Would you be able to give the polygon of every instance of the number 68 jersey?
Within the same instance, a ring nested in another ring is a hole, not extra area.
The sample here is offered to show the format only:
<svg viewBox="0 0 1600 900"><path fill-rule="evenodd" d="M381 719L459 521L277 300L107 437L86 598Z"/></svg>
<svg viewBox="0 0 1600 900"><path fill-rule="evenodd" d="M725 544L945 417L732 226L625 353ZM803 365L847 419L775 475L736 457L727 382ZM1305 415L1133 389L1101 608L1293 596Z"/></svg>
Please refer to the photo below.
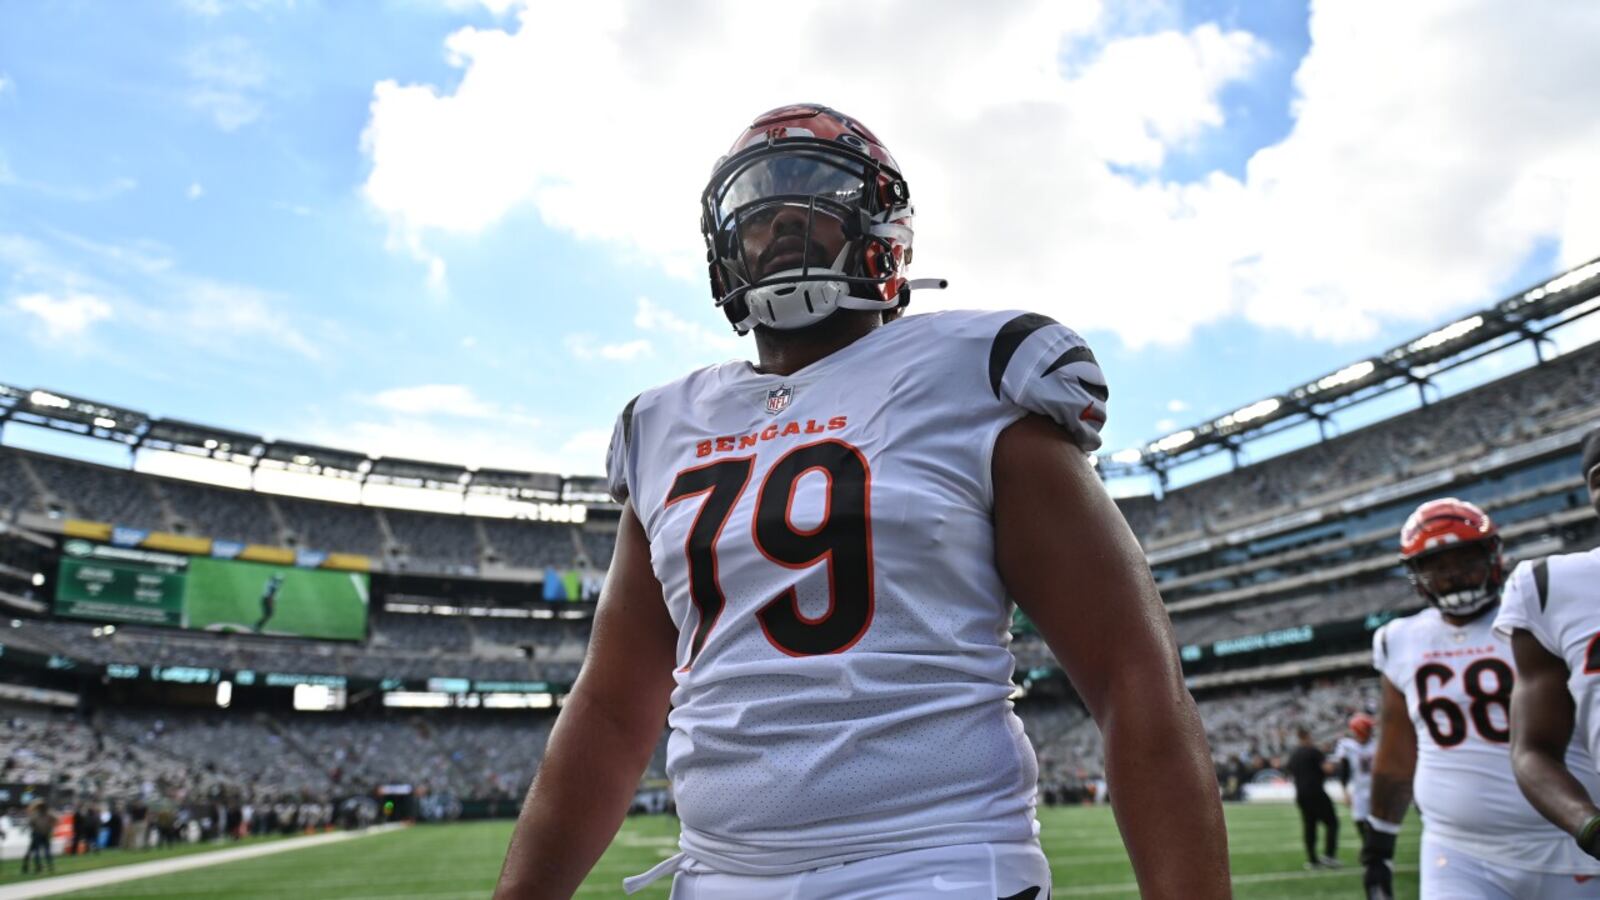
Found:
<svg viewBox="0 0 1600 900"><path fill-rule="evenodd" d="M1436 609L1431 608L1387 624L1374 634L1374 665L1405 697L1417 743L1417 766L1414 778L1414 797L1429 837L1487 861L1522 870L1564 874L1600 875L1600 862L1581 852L1570 837L1545 820L1526 800L1515 782L1510 755L1509 707L1515 675L1510 641L1493 630L1493 616L1486 614L1460 627L1449 624ZM1569 747L1568 765L1580 775L1595 771L1580 742ZM1591 775L1585 783L1593 793L1600 783Z"/></svg>
<svg viewBox="0 0 1600 900"><path fill-rule="evenodd" d="M762 374L743 361L708 367L637 397L620 416L608 457L612 495L631 502L650 544L651 564L679 633L667 759L687 857L719 871L750 875L782 874L917 848L1033 839L1037 764L1011 704L1010 606L995 565L991 455L1000 431L1030 412L1051 416L1085 452L1098 447L1108 391L1092 354L1075 332L1033 314L953 311L918 315L891 322L790 376Z"/></svg>

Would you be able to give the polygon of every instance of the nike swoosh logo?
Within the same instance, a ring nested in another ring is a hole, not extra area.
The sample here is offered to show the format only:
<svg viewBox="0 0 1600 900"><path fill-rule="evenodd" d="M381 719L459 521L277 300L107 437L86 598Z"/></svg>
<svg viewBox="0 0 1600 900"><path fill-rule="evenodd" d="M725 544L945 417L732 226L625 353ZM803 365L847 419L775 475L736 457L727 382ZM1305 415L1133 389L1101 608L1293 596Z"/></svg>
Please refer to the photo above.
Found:
<svg viewBox="0 0 1600 900"><path fill-rule="evenodd" d="M1000 898L996 900L1036 900L1041 889L1039 886L1034 886L1025 889L1015 894Z"/></svg>

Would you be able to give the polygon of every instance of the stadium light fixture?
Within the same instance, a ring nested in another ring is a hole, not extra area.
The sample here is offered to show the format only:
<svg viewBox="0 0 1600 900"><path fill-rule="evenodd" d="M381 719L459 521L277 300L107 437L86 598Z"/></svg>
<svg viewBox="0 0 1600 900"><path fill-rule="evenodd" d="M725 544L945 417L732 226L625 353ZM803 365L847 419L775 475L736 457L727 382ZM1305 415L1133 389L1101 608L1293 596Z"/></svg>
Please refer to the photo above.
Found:
<svg viewBox="0 0 1600 900"><path fill-rule="evenodd" d="M1153 444L1155 450L1164 453L1168 453L1181 448L1193 442L1196 436L1195 431L1187 429L1164 437Z"/></svg>
<svg viewBox="0 0 1600 900"><path fill-rule="evenodd" d="M1600 260L1595 260L1574 270L1555 277L1543 284L1524 293L1520 299L1525 303L1537 302L1552 294L1558 293L1600 275Z"/></svg>
<svg viewBox="0 0 1600 900"><path fill-rule="evenodd" d="M1111 455L1111 460L1117 463L1127 465L1133 465L1139 463L1143 458L1143 452L1137 448L1128 448L1116 452Z"/></svg>
<svg viewBox="0 0 1600 900"><path fill-rule="evenodd" d="M1434 348L1460 338L1482 326L1484 322L1482 315L1475 315L1436 330L1410 343L1406 349L1413 353Z"/></svg>
<svg viewBox="0 0 1600 900"><path fill-rule="evenodd" d="M118 423L113 419L102 416L98 416L93 419L93 424L97 427L108 429L115 429Z"/></svg>
<svg viewBox="0 0 1600 900"><path fill-rule="evenodd" d="M36 587L40 587L44 585L46 579L44 574L35 572L33 575L31 581L32 585Z"/></svg>
<svg viewBox="0 0 1600 900"><path fill-rule="evenodd" d="M231 681L224 680L217 683L216 692L216 705L220 708L227 708L230 706L233 693L233 685Z"/></svg>
<svg viewBox="0 0 1600 900"><path fill-rule="evenodd" d="M1270 415L1278 410L1282 406L1282 402L1277 398L1268 398L1235 411L1217 420L1214 426L1220 429L1229 429Z"/></svg>
<svg viewBox="0 0 1600 900"><path fill-rule="evenodd" d="M1319 392L1329 390L1359 381L1371 375L1376 369L1376 363L1370 359L1347 366L1332 374L1319 379L1314 385L1314 390Z"/></svg>
<svg viewBox="0 0 1600 900"><path fill-rule="evenodd" d="M71 407L71 403L67 398L42 390L34 390L29 396L29 403L35 406L60 409L67 409Z"/></svg>

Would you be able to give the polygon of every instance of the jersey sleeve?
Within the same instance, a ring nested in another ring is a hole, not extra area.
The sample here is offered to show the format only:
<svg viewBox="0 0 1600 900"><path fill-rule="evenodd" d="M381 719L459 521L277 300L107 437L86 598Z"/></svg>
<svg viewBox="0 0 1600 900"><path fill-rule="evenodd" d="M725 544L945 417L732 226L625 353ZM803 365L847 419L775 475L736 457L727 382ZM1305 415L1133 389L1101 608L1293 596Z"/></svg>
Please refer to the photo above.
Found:
<svg viewBox="0 0 1600 900"><path fill-rule="evenodd" d="M1527 630L1550 653L1561 657L1561 649L1548 630L1548 624L1542 614L1541 592L1536 576L1537 567L1549 565L1546 560L1520 562L1508 579L1502 592L1501 606L1494 622L1494 630L1509 638L1515 629Z"/></svg>
<svg viewBox="0 0 1600 900"><path fill-rule="evenodd" d="M626 503L631 494L632 472L633 416L638 397L634 397L625 407L616 421L608 448L606 468L608 490L614 501L620 504Z"/></svg>
<svg viewBox="0 0 1600 900"><path fill-rule="evenodd" d="M1373 665L1375 669L1397 687L1403 684L1404 678L1391 673L1394 666L1394 657L1390 643L1392 639L1393 621L1382 626L1374 633L1373 642Z"/></svg>
<svg viewBox="0 0 1600 900"><path fill-rule="evenodd" d="M995 397L1022 410L1047 416L1061 426L1084 452L1092 452L1101 446L1100 432L1106 421L1109 392L1106 379L1087 343L1077 333L1046 316L1034 313L1018 313L1005 321L993 338L988 359L988 377Z"/></svg>

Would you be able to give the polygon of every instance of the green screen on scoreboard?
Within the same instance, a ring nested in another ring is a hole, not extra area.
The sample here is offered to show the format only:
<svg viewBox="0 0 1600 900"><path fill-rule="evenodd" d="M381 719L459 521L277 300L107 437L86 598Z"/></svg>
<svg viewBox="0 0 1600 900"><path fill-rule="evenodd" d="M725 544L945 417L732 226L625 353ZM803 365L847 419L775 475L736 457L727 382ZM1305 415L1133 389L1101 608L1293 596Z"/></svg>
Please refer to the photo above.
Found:
<svg viewBox="0 0 1600 900"><path fill-rule="evenodd" d="M368 574L166 554L73 542L60 561L56 589L55 613L62 616L106 622L161 625L211 631L348 640L364 640L367 630L369 579Z"/></svg>
<svg viewBox="0 0 1600 900"><path fill-rule="evenodd" d="M57 583L56 610L58 615L111 621L176 626L181 625L184 599L185 570L181 560L170 563L75 558L64 556L61 561Z"/></svg>

